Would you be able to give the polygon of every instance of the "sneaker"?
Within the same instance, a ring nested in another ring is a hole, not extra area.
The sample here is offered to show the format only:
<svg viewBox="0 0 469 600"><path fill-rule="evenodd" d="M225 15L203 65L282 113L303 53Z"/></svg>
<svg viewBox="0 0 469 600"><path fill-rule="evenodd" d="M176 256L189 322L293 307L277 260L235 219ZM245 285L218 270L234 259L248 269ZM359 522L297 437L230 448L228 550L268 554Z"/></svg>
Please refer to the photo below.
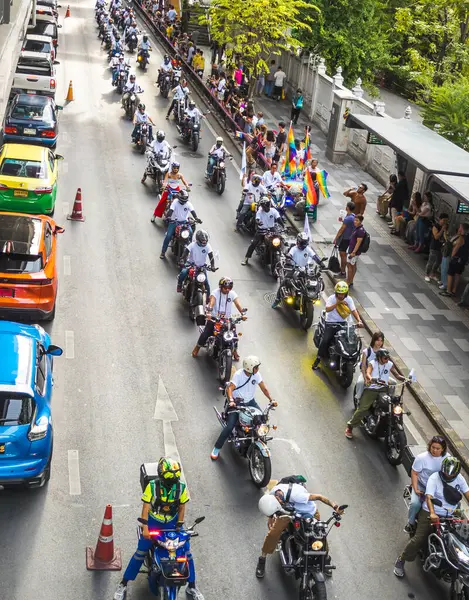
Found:
<svg viewBox="0 0 469 600"><path fill-rule="evenodd" d="M162 252L160 255L160 259L164 259L166 258L165 256L165 252Z"/></svg>
<svg viewBox="0 0 469 600"><path fill-rule="evenodd" d="M312 365L312 370L314 370L314 371L318 369L320 362L320 357L317 357Z"/></svg>
<svg viewBox="0 0 469 600"><path fill-rule="evenodd" d="M241 263L241 265L246 266L249 264L249 259L250 258L246 257L245 258Z"/></svg>
<svg viewBox="0 0 469 600"><path fill-rule="evenodd" d="M117 588L113 597L113 600L125 600L127 587L122 582L118 584Z"/></svg>
<svg viewBox="0 0 469 600"><path fill-rule="evenodd" d="M214 447L212 451L210 456L213 461L217 460L219 456L220 451L221 450Z"/></svg>
<svg viewBox="0 0 469 600"><path fill-rule="evenodd" d="M263 578L265 574L266 558L261 556L262 557L259 557L255 573L257 578Z"/></svg>
<svg viewBox="0 0 469 600"><path fill-rule="evenodd" d="M450 292L445 289L439 293L439 295L447 297L452 297L454 294Z"/></svg>
<svg viewBox="0 0 469 600"><path fill-rule="evenodd" d="M429 276L425 276L424 280L429 283L430 281L431 283L431 278Z"/></svg>
<svg viewBox="0 0 469 600"><path fill-rule="evenodd" d="M182 285L177 285L177 293L181 293L182 291Z"/></svg>
<svg viewBox="0 0 469 600"><path fill-rule="evenodd" d="M345 433L345 437L348 439L353 439L353 431L351 427L349 426L347 426L344 433Z"/></svg>
<svg viewBox="0 0 469 600"><path fill-rule="evenodd" d="M446 285L445 285L441 283L438 286L438 288L441 290L445 290L446 292Z"/></svg>
<svg viewBox="0 0 469 600"><path fill-rule="evenodd" d="M403 531L408 534L410 535L411 534L415 531L416 525L408 522L404 528Z"/></svg>
<svg viewBox="0 0 469 600"><path fill-rule="evenodd" d="M274 310L275 309L280 305L280 301L276 299L276 301L275 299L271 306Z"/></svg>
<svg viewBox="0 0 469 600"><path fill-rule="evenodd" d="M398 577L404 577L405 573L404 567L405 565L405 560L404 562L399 556L395 562L393 573Z"/></svg>
<svg viewBox="0 0 469 600"><path fill-rule="evenodd" d="M203 595L194 584L192 587L189 583L185 590L187 595L191 597L195 600L204 600L204 596Z"/></svg>

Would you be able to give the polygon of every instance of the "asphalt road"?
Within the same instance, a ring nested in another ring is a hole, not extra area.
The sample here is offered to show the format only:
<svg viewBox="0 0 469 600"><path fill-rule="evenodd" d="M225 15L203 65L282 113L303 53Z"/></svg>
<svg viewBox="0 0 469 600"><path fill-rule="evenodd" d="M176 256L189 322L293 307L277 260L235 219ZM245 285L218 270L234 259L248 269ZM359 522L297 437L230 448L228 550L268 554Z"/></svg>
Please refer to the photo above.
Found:
<svg viewBox="0 0 469 600"><path fill-rule="evenodd" d="M178 418L172 426L192 497L187 520L204 514L206 518L193 545L199 585L207 600L244 598L278 600L296 595L296 582L281 575L276 555L269 562L265 581L256 581L254 569L267 524L256 508L260 493L249 480L247 465L226 447L216 465L208 457L219 428L212 406L221 406L214 366L202 351L196 361L189 355L198 333L187 317L186 307L175 291L177 270L171 256L164 262L159 259L163 230L149 221L156 201L151 187L139 184L145 161L130 144L131 124L124 119L96 33L92 1L71 5L72 17L64 22L59 53L62 93L72 79L76 98L62 111L60 151L63 155L56 220L67 228L60 240L60 283L57 316L50 330L53 342L65 346L64 356L55 361L55 447L52 478L46 490L0 493L0 598L6 600L111 600L119 573L89 573L85 567L85 546L95 546L106 503L114 505L114 536L125 566L135 547L136 518L140 511L139 467L142 461L156 461L165 449L162 422L154 418L159 380L163 382ZM306 335L298 327L296 315L283 309L274 313L265 297L275 291L275 283L254 258L250 268L239 265L249 240L233 233L233 215L239 196L239 177L233 166L228 167L228 188L221 198L206 187L203 174L213 134L206 126L200 150L195 155L182 145L174 125L163 119L167 104L153 85L161 58L155 47L148 75L138 76L149 113L177 147L183 175L193 183L191 198L219 255L219 275L230 275L250 317L242 327L241 355L256 353L262 360L261 374L279 405L271 420L279 426L271 443L274 478L297 472L306 475L309 489L350 505L340 528L332 531L330 539L336 571L328 586L330 598L372 600L441 599L447 591L422 573L421 565L409 565L407 580L398 581L392 573L393 561L407 538L402 532L406 514L401 495L407 479L403 470L388 466L381 448L358 433L353 443L343 437L345 420L351 412L351 394L341 392L333 381L310 371L313 349L312 334ZM86 223L65 221L78 187L82 187ZM130 600L149 598L144 575L128 588ZM69 463L70 451L78 451L79 473Z"/></svg>

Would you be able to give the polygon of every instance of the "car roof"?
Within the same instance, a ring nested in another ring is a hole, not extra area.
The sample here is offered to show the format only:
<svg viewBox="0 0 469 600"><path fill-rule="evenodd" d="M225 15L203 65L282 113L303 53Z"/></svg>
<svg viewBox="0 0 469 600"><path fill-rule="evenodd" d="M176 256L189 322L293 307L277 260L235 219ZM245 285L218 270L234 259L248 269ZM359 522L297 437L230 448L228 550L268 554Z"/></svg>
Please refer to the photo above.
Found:
<svg viewBox="0 0 469 600"><path fill-rule="evenodd" d="M24 42L29 41L37 41L44 42L52 44L52 38L51 36L35 34L27 34L25 37Z"/></svg>
<svg viewBox="0 0 469 600"><path fill-rule="evenodd" d="M54 104L51 98L47 96L40 95L24 94L17 94L14 98L12 103L31 106L44 106L48 104Z"/></svg>
<svg viewBox="0 0 469 600"><path fill-rule="evenodd" d="M10 213L0 213L0 253L5 254L13 253L25 255L31 255L35 256L39 255L40 248L44 223L39 217Z"/></svg>
<svg viewBox="0 0 469 600"><path fill-rule="evenodd" d="M0 362L0 391L19 392L26 393L32 396L34 395L33 391L35 371L36 351L36 343L39 339L38 333L33 326L23 325L6 321L0 322L0 354L3 358Z"/></svg>
<svg viewBox="0 0 469 600"><path fill-rule="evenodd" d="M44 159L49 149L37 145L21 144L11 143L13 144L4 144L3 149L4 158L10 158L22 160L29 160L40 161Z"/></svg>

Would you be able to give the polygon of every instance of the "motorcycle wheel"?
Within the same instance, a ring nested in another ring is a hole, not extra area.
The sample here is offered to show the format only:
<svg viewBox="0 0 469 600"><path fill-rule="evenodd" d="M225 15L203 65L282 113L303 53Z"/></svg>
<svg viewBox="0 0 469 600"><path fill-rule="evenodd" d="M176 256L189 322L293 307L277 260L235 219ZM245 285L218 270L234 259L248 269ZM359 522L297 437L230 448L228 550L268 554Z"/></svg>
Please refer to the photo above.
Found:
<svg viewBox="0 0 469 600"><path fill-rule="evenodd" d="M299 600L327 600L327 590L326 585L324 581L314 581L314 580L310 582L312 585L308 584L305 588L303 585L300 585L299 594Z"/></svg>
<svg viewBox="0 0 469 600"><path fill-rule="evenodd" d="M450 600L469 600L469 589L465 586L461 593L458 593L455 588L455 582L453 581L451 585L450 594Z"/></svg>
<svg viewBox="0 0 469 600"><path fill-rule="evenodd" d="M393 437L393 441L392 446L388 437L386 437L386 456L388 461L391 465L396 466L402 463L403 455L404 450L407 445L407 441L406 436L404 430L399 430L395 429L390 433Z"/></svg>
<svg viewBox="0 0 469 600"><path fill-rule="evenodd" d="M192 151L195 152L197 151L199 143L199 138L198 134L196 134L192 136Z"/></svg>
<svg viewBox="0 0 469 600"><path fill-rule="evenodd" d="M258 446L254 446L249 457L249 470L251 478L255 485L259 488L265 487L270 480L272 466L270 457L264 457Z"/></svg>
<svg viewBox="0 0 469 600"><path fill-rule="evenodd" d="M218 366L219 370L219 380L222 385L224 385L229 382L231 378L232 364L232 357L231 352L223 351L219 358L219 362Z"/></svg>
<svg viewBox="0 0 469 600"><path fill-rule="evenodd" d="M272 257L271 262L271 273L273 277L277 278L277 274L276 267L280 260L280 254L279 252L275 252Z"/></svg>
<svg viewBox="0 0 469 600"><path fill-rule="evenodd" d="M167 86L163 86L161 87L160 88L160 94L163 98L167 99L168 97L168 92L169 92L168 88L165 87Z"/></svg>
<svg viewBox="0 0 469 600"><path fill-rule="evenodd" d="M220 175L217 185L217 186L216 190L219 195L222 195L225 189L225 177L222 175Z"/></svg>
<svg viewBox="0 0 469 600"><path fill-rule="evenodd" d="M303 304L303 309L300 314L300 321L302 329L306 331L312 326L314 315L314 306L311 301L307 300L305 304Z"/></svg>
<svg viewBox="0 0 469 600"><path fill-rule="evenodd" d="M195 307L203 305L203 297L202 293L198 292L194 300L194 304L191 303L189 298L189 317L192 322L196 321L195 320ZM230 373L231 375L231 370Z"/></svg>
<svg viewBox="0 0 469 600"><path fill-rule="evenodd" d="M140 154L144 155L146 148L147 144L147 140L146 136L144 136L141 141L139 148Z"/></svg>
<svg viewBox="0 0 469 600"><path fill-rule="evenodd" d="M351 363L347 363L345 368L345 372L343 374L339 374L338 379L340 385L345 389L346 389L352 384L354 371L354 367Z"/></svg>

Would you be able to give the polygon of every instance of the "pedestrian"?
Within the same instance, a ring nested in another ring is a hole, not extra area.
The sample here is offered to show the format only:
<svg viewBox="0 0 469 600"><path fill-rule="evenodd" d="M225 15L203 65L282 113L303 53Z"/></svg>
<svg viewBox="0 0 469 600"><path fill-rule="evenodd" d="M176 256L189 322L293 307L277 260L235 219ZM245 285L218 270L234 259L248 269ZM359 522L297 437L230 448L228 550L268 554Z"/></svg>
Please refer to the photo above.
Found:
<svg viewBox="0 0 469 600"><path fill-rule="evenodd" d="M432 194L428 191L423 194L423 201L417 216L416 229L416 245L410 248L416 253L422 253L426 245L427 235L431 227L433 212L433 203Z"/></svg>
<svg viewBox="0 0 469 600"><path fill-rule="evenodd" d="M459 225L456 239L453 245L451 257L448 268L447 289L448 290L440 292L440 295L450 297L455 296L458 286L461 274L462 274L469 258L469 223L463 223Z"/></svg>
<svg viewBox="0 0 469 600"><path fill-rule="evenodd" d="M303 107L303 96L302 89L298 88L295 95L292 100L291 119L293 124L296 125L302 109Z"/></svg>
<svg viewBox="0 0 469 600"><path fill-rule="evenodd" d="M449 236L449 230L445 230L443 234L441 253L442 253L442 257L440 269L440 281L438 282L438 286L440 290L446 290L447 284L448 270L454 243L458 236Z"/></svg>
<svg viewBox="0 0 469 600"><path fill-rule="evenodd" d="M214 65L216 64L216 61L219 48L219 43L215 40L212 39L211 46L210 44L211 56L211 64Z"/></svg>
<svg viewBox="0 0 469 600"><path fill-rule="evenodd" d="M355 215L354 222L354 227L347 251L347 281L349 288L354 285L353 281L356 273L358 260L361 253L360 249L366 234L366 232L363 226L363 215Z"/></svg>
<svg viewBox="0 0 469 600"><path fill-rule="evenodd" d="M286 73L283 71L281 66L278 67L274 75L274 87L273 91L272 98L278 101L282 98L284 85L286 77Z"/></svg>
<svg viewBox="0 0 469 600"><path fill-rule="evenodd" d="M382 194L378 196L377 201L376 213L380 215L383 219L388 213L389 207L389 203L395 188L397 184L397 176L394 174L390 174L389 181L387 189Z"/></svg>
<svg viewBox="0 0 469 600"><path fill-rule="evenodd" d="M397 215L393 221L389 225L391 234L396 235L400 235L406 239L411 245L415 242L415 230L417 218L423 201L421 193L417 191L413 193L408 209Z"/></svg>
<svg viewBox="0 0 469 600"><path fill-rule="evenodd" d="M355 203L351 201L346 204L346 214L342 220L342 224L334 239L333 244L338 247L341 265L341 270L339 276L344 279L346 276L347 252L354 227L355 211Z"/></svg>
<svg viewBox="0 0 469 600"><path fill-rule="evenodd" d="M448 230L449 224L449 215L446 213L441 213L437 222L433 225L432 229L429 255L425 271L425 281L429 282L433 281L438 282L437 272L442 260L442 243L444 232Z"/></svg>
<svg viewBox="0 0 469 600"><path fill-rule="evenodd" d="M463 292L461 298L460 302L458 302L458 306L466 308L469 307L469 283L467 283Z"/></svg>
<svg viewBox="0 0 469 600"><path fill-rule="evenodd" d="M278 123L279 131L277 134L275 142L276 148L276 152L274 156L274 161L278 163L280 159L280 157L284 151L287 138L287 134L285 130L285 122L281 121Z"/></svg>
<svg viewBox="0 0 469 600"><path fill-rule="evenodd" d="M269 71L269 72L266 76L265 90L265 94L267 97L271 97L272 95L274 84L274 76L276 68L276 64L275 60L271 60Z"/></svg>
<svg viewBox="0 0 469 600"><path fill-rule="evenodd" d="M397 215L402 214L404 206L407 204L409 197L409 192L408 185L405 173L402 171L398 171L398 181L396 186L392 194L389 206L391 213L392 224L397 230L395 220Z"/></svg>
<svg viewBox="0 0 469 600"><path fill-rule="evenodd" d="M359 214L364 215L366 207L367 200L364 194L368 188L366 184L362 183L356 188L350 188L343 193L344 196L349 197L355 206L355 214Z"/></svg>
<svg viewBox="0 0 469 600"><path fill-rule="evenodd" d="M254 95L261 97L265 86L265 72L261 71L258 75L256 79L256 85Z"/></svg>
<svg viewBox="0 0 469 600"><path fill-rule="evenodd" d="M172 4L171 5L170 3L169 8L167 15L167 18L170 23L174 23L177 17L177 12Z"/></svg>

